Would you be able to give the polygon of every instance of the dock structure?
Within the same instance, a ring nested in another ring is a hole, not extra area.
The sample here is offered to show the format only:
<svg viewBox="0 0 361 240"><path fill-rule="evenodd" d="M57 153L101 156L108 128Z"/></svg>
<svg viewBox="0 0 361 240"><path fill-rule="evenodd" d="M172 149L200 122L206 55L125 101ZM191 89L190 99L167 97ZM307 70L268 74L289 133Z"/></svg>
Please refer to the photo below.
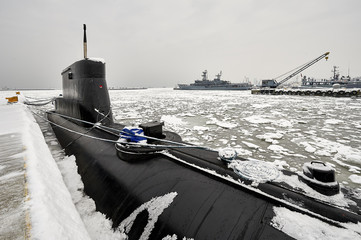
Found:
<svg viewBox="0 0 361 240"><path fill-rule="evenodd" d="M9 110L13 106L1 105L0 108L3 114L0 123L1 125L0 132L0 189L1 193L0 198L0 239L30 239L30 218L27 202L29 198L27 184L26 166L27 161L26 148L22 143L23 136L20 131L12 131L13 127L12 123L17 124L21 122L22 117L21 112L13 109Z"/></svg>
<svg viewBox="0 0 361 240"><path fill-rule="evenodd" d="M258 89L252 89L251 93L253 94L272 95L290 95L311 96L318 96L339 97L361 97L361 89L359 88L347 89L343 88L339 88L335 89L336 88L314 89L286 89L266 88L262 88Z"/></svg>
<svg viewBox="0 0 361 240"><path fill-rule="evenodd" d="M33 112L21 102L15 103L7 103L3 97L0 102L0 111L2 114L0 120L0 233L0 239L90 239L89 235L66 186L57 164L52 156L49 148L44 138L43 133L35 119L32 115Z"/></svg>
<svg viewBox="0 0 361 240"><path fill-rule="evenodd" d="M25 158L23 154L23 146L18 142L21 142L21 135L17 134L6 134L0 136L1 145L0 150L0 163L1 167L0 178L0 190L1 188L0 204L1 208L0 213L0 224L1 222L0 233L1 239L29 239L29 226L28 212L26 209L25 203L28 196L27 193L27 187L25 169Z"/></svg>

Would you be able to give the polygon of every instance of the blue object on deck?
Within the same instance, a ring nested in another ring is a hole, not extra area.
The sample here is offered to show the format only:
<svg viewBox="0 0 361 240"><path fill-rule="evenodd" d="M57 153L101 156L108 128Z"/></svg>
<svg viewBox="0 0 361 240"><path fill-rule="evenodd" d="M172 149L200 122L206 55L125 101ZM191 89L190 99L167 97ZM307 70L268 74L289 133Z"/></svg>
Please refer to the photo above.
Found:
<svg viewBox="0 0 361 240"><path fill-rule="evenodd" d="M139 128L130 128L124 127L121 132L120 134L120 138L126 139L129 142L135 142L137 143L142 141L147 140L144 136L144 132L143 129Z"/></svg>

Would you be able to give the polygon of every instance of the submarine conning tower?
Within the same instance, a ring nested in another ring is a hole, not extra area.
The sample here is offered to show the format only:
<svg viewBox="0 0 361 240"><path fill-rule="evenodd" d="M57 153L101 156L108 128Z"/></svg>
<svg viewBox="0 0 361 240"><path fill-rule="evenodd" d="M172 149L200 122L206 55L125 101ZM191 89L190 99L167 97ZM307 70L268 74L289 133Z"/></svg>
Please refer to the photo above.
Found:
<svg viewBox="0 0 361 240"><path fill-rule="evenodd" d="M63 95L55 100L55 110L57 113L66 115L75 118L94 123L101 121L101 124L108 125L113 123L112 111L111 111L109 95L105 75L105 61L98 59L93 59L87 58L86 45L86 27L84 23L84 59L77 61L62 71L62 79Z"/></svg>

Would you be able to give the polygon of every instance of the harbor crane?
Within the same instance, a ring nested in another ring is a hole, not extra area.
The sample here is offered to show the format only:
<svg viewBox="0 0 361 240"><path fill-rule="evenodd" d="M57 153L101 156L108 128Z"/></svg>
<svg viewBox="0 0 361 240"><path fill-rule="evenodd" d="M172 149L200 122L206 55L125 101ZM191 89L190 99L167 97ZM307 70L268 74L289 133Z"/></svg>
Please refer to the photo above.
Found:
<svg viewBox="0 0 361 240"><path fill-rule="evenodd" d="M274 79L268 80L262 80L262 88L265 87L272 88L276 88L301 72L314 64L324 58L327 60L330 52L327 52L325 53L313 60L295 69L297 71L295 71L285 78L280 81L279 82ZM284 74L279 77L286 75Z"/></svg>

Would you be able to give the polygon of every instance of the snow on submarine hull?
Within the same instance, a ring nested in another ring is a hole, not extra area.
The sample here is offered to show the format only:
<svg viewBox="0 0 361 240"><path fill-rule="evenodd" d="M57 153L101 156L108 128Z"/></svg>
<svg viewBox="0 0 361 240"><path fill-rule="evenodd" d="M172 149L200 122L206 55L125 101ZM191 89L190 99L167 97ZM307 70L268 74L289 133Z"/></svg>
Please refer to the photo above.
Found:
<svg viewBox="0 0 361 240"><path fill-rule="evenodd" d="M105 62L86 58L72 64L62 72L63 84L63 96L55 99L55 110L48 113L48 118L59 142L67 154L75 156L78 170L84 184L84 191L95 201L97 210L103 213L112 220L114 229L127 235L129 239L160 239L175 236L181 239L294 239L272 225L272 220L275 215L273 207L285 207L293 211L302 213L335 226L341 227L341 223L361 223L360 210L360 202L351 210L342 209L307 196L283 183L247 178L229 166L232 162L221 161L217 152L205 149L191 147L162 149L154 154L135 154L131 152L122 155L116 147L116 142L119 138L118 134L124 126L113 122L108 91L105 79ZM180 136L175 133L161 130L162 123L144 123L144 132L153 138L147 141L153 145L164 145L164 141L183 143ZM289 172L275 170L276 174L297 175ZM238 162L248 163L247 159L237 158Z"/></svg>

